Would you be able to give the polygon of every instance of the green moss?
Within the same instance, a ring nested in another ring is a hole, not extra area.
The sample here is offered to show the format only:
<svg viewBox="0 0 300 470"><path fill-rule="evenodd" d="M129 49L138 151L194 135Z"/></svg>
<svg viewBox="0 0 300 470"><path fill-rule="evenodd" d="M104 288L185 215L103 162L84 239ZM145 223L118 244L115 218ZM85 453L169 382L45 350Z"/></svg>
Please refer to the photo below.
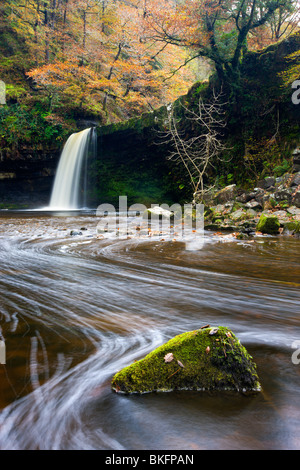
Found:
<svg viewBox="0 0 300 470"><path fill-rule="evenodd" d="M157 391L184 390L215 390L260 391L260 386L255 365L251 357L233 333L227 327L218 327L213 335L213 327L205 328L180 334L158 348L143 358L120 371L112 378L112 389L117 392L128 393L141 393ZM173 358L172 362L165 362L165 357L168 353L173 353Z"/></svg>
<svg viewBox="0 0 300 470"><path fill-rule="evenodd" d="M256 230L263 233L270 234L278 234L280 226L280 224L277 217L275 216L267 216L264 214L262 214L256 227Z"/></svg>
<svg viewBox="0 0 300 470"><path fill-rule="evenodd" d="M298 221L290 221L284 225L284 233L300 234L300 222Z"/></svg>

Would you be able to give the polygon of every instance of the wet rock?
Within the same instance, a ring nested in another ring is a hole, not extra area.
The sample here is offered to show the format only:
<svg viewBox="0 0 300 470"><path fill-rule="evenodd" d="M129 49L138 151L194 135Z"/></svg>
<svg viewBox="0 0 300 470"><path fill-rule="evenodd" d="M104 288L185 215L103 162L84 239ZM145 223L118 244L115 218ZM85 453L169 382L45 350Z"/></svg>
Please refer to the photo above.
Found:
<svg viewBox="0 0 300 470"><path fill-rule="evenodd" d="M220 231L225 232L234 232L238 230L238 226L233 225L229 224L222 224L219 228Z"/></svg>
<svg viewBox="0 0 300 470"><path fill-rule="evenodd" d="M115 374L112 380L112 389L116 392L128 394L136 393L159 392L178 390L196 390L219 391L232 390L239 392L260 392L261 387L253 359L234 334L228 328L220 326L216 328L206 327L178 335L149 354L143 359L132 364ZM169 353L175 360L166 363L164 359Z"/></svg>
<svg viewBox="0 0 300 470"><path fill-rule="evenodd" d="M147 209L146 214L145 212L145 217L148 216L154 215L159 217L163 217L169 219L174 217L174 212L167 210L159 206L154 206L154 207Z"/></svg>
<svg viewBox="0 0 300 470"><path fill-rule="evenodd" d="M248 239L249 237L249 235L245 232L243 231L239 233L236 236L237 239L239 240Z"/></svg>
<svg viewBox="0 0 300 470"><path fill-rule="evenodd" d="M268 216L264 214L262 214L256 227L256 230L259 232L269 234L278 234L279 232L280 224L278 218L275 216Z"/></svg>
<svg viewBox="0 0 300 470"><path fill-rule="evenodd" d="M214 197L214 202L217 204L223 204L234 199L236 199L235 198L237 194L237 189L235 184L231 184L233 185L230 185L217 192Z"/></svg>
<svg viewBox="0 0 300 470"><path fill-rule="evenodd" d="M211 230L219 230L220 228L220 224L212 223L207 223L209 224L205 224L205 229L210 231Z"/></svg>
<svg viewBox="0 0 300 470"><path fill-rule="evenodd" d="M75 236L82 235L82 232L77 230L71 230L70 233L71 236Z"/></svg>

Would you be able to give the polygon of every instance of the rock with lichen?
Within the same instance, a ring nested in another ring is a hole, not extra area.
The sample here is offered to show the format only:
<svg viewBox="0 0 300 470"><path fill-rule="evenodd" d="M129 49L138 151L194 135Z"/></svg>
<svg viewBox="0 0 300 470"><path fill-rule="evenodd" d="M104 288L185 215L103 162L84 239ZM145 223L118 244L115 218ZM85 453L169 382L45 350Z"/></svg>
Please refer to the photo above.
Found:
<svg viewBox="0 0 300 470"><path fill-rule="evenodd" d="M219 391L231 390L241 392L259 392L261 388L253 359L231 330L225 327L212 328L208 326L198 330L182 333L156 349L150 353L144 358L128 366L116 373L112 380L112 389L117 392L128 394L135 393L160 392L178 390L194 390Z"/></svg>

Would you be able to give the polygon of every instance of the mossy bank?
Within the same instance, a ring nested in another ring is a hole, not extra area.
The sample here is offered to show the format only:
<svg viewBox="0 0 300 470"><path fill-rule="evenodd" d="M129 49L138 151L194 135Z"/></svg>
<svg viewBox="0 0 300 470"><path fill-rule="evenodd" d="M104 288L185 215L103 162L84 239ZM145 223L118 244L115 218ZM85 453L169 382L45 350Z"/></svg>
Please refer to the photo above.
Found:
<svg viewBox="0 0 300 470"><path fill-rule="evenodd" d="M222 326L214 328L208 326L200 329L180 334L150 353L144 358L119 371L112 379L112 389L116 392L127 393L165 392L176 390L193 390L220 391L231 390L239 392L260 392L261 387L253 359L231 330Z"/></svg>

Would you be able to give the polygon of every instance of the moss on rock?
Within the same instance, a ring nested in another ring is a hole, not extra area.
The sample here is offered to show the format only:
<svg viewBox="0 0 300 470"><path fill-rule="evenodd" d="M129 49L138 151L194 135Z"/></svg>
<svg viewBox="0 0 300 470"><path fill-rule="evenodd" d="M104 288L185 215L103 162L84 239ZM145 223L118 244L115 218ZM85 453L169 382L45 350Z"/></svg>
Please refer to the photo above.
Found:
<svg viewBox="0 0 300 470"><path fill-rule="evenodd" d="M298 221L288 221L284 226L284 228L283 233L286 234L300 234L300 222Z"/></svg>
<svg viewBox="0 0 300 470"><path fill-rule="evenodd" d="M278 234L279 232L280 224L278 218L275 216L267 216L264 214L262 214L256 227L256 230L262 233L271 234Z"/></svg>
<svg viewBox="0 0 300 470"><path fill-rule="evenodd" d="M142 393L158 391L187 390L207 390L211 391L220 390L232 390L242 392L258 392L261 388L256 370L256 366L246 349L242 346L237 338L228 328L220 326L216 328L208 327L180 334L150 353L144 358L119 371L112 379L112 387L114 391L128 394L133 393Z"/></svg>

